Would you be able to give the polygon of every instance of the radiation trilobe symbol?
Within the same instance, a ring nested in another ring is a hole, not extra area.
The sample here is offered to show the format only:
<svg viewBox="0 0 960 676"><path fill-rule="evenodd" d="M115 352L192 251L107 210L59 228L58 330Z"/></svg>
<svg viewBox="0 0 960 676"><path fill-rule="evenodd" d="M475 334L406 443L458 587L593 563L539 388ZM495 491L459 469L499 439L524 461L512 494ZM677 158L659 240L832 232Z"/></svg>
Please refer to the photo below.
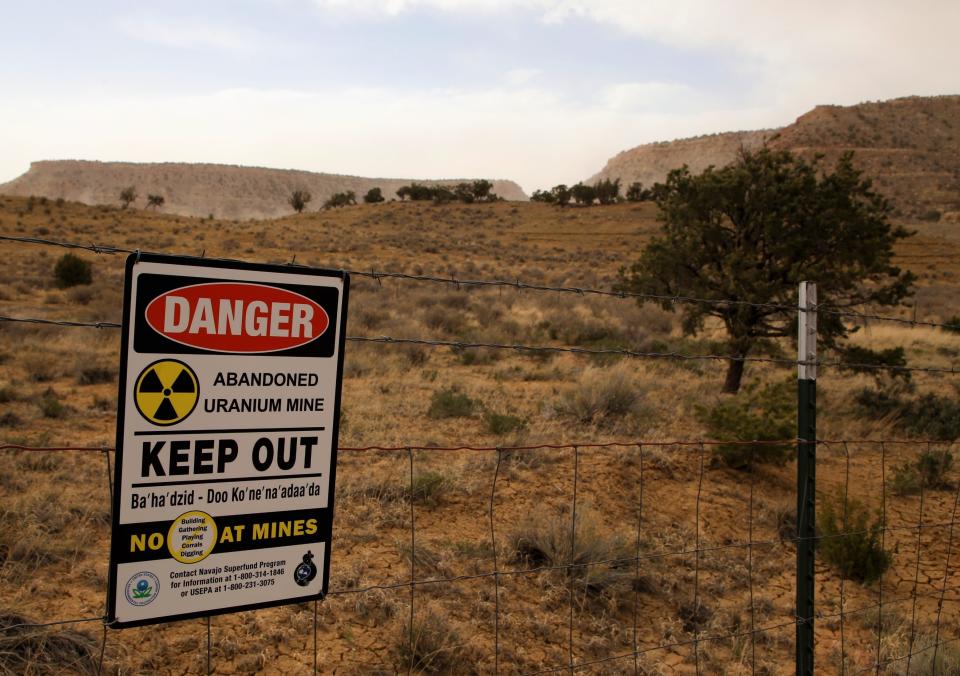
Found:
<svg viewBox="0 0 960 676"><path fill-rule="evenodd" d="M168 359L157 361L147 366L138 377L134 390L136 409L147 420L155 425L164 426L176 424L189 416L196 406L199 396L199 386L197 376L188 365L177 360Z"/></svg>

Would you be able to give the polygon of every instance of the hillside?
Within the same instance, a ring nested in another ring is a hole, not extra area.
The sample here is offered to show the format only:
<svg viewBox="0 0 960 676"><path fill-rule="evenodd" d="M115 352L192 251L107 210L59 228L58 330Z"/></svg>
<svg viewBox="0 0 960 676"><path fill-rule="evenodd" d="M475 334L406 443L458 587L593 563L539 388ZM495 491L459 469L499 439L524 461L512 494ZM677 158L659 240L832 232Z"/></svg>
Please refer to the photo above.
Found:
<svg viewBox="0 0 960 676"><path fill-rule="evenodd" d="M472 279L509 280L568 288L564 293L353 275L347 335L493 343L510 349L455 349L431 344L351 341L346 348L329 596L322 602L223 615L210 620L210 666L217 673L311 674L316 644L322 673L354 674L421 673L474 674L567 671L571 649L584 674L674 673L793 674L795 554L789 523L795 503L795 465L768 464L751 473L724 467L713 448L692 441L711 438L696 410L730 400L719 393L724 363L517 351L512 344L716 355L722 334L715 325L698 337L683 337L678 316L628 299L573 293L573 287L611 288L619 271L660 228L653 203L563 209L538 203L450 204L386 203L239 223L41 199L1 197L0 234L264 261ZM93 617L92 622L28 630L0 643L0 673L97 673L110 538L109 465L116 424L119 330L0 322L0 445L94 448L95 452L4 450L0 459L0 625ZM893 560L881 583L841 580L822 559L817 568L817 661L829 675L842 647L849 671L870 671L877 652L877 591L885 596L881 660L895 660L915 645L960 636L960 573L953 524L958 470L917 495L890 492L901 466L931 448L928 442L822 444L817 450L818 501L843 489L890 521L883 541ZM0 316L117 323L122 318L124 256L3 240L4 267L0 271ZM107 632L102 673L207 673L204 621L191 620ZM918 318L940 320L960 313L960 231L921 223L916 236L898 244L896 262L918 274ZM866 415L856 402L882 386L873 376L825 368L818 382L818 426L823 439L904 438L907 434L882 409ZM872 322L852 338L855 345L877 349L905 348L910 365L950 368L960 352L957 335L926 327ZM956 399L955 379L919 371L896 396L938 404ZM92 283L58 289L54 269L66 252L92 264ZM790 365L751 362L746 373L751 385L794 387ZM577 514L576 540L591 577L566 572L572 507ZM794 348L784 340L762 354L783 357ZM546 560L524 542L547 542ZM914 674L938 673L923 664L916 656ZM576 447L620 441L628 447ZM491 450L445 450L462 444Z"/></svg>
<svg viewBox="0 0 960 676"><path fill-rule="evenodd" d="M670 169L687 164L696 172L711 164L722 165L732 160L740 146L754 149L766 141L770 147L795 151L809 158L822 154L826 163L832 163L843 152L852 151L859 166L867 172L904 217L937 219L934 213L960 212L960 96L913 97L847 106L819 106L798 118L793 124L778 130L720 134L638 146L615 155L589 182L605 178L619 178L626 184L640 180L646 185L662 180Z"/></svg>
<svg viewBox="0 0 960 676"><path fill-rule="evenodd" d="M166 199L163 211L188 216L207 216L211 214L218 218L272 218L290 213L287 197L296 189L307 189L313 196L312 208L316 208L334 192L353 190L359 197L372 187L380 186L388 200L399 187L416 179L381 179L304 171L212 164L103 162L67 160L33 162L26 173L0 187L0 194L15 196L38 196L58 198L90 204L108 204L117 202L119 192L126 186L135 185L140 196L134 206L145 206L147 194L160 194ZM525 200L526 196L515 182L496 179L493 192L508 200ZM467 179L421 182L449 184Z"/></svg>
<svg viewBox="0 0 960 676"><path fill-rule="evenodd" d="M608 161L603 170L588 179L587 183L594 183L599 180L620 178L625 186L637 181L647 186L663 181L669 171L686 164L697 174L712 165L721 166L730 162L740 148L753 149L761 147L776 131L743 131L706 135L690 138L646 144L620 152Z"/></svg>

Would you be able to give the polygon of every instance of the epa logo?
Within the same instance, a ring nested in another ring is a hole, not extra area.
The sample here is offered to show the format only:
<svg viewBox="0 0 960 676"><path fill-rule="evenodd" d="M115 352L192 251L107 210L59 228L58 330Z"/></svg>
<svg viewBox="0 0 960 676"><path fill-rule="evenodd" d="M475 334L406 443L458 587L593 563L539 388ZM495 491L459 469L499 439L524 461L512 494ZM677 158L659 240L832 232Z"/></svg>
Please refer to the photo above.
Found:
<svg viewBox="0 0 960 676"><path fill-rule="evenodd" d="M138 606L144 606L150 604L157 596L159 592L159 580L156 575L150 572L139 572L130 578L125 587L125 595L127 600L131 605Z"/></svg>

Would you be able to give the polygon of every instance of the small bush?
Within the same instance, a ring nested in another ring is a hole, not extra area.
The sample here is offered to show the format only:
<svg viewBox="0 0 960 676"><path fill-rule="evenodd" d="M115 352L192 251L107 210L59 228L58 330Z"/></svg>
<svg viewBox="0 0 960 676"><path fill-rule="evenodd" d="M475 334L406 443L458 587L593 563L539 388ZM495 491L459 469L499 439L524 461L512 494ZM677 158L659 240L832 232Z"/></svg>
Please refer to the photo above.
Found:
<svg viewBox="0 0 960 676"><path fill-rule="evenodd" d="M922 451L915 461L904 463L894 468L894 472L891 480L891 491L898 495L908 495L918 492L921 488L950 488L950 483L947 476L953 465L954 458L950 450L935 450L931 449Z"/></svg>
<svg viewBox="0 0 960 676"><path fill-rule="evenodd" d="M931 393L926 393L909 404L903 412L902 427L909 433L917 437L941 441L952 441L960 437L960 402Z"/></svg>
<svg viewBox="0 0 960 676"><path fill-rule="evenodd" d="M944 322L949 326L944 327L944 330L953 333L960 333L960 315L954 315L948 319Z"/></svg>
<svg viewBox="0 0 960 676"><path fill-rule="evenodd" d="M97 673L97 642L89 636L70 629L37 630L31 623L41 621L45 618L30 618L4 610L0 612L0 672L13 674L18 673L66 673L89 674Z"/></svg>
<svg viewBox="0 0 960 676"><path fill-rule="evenodd" d="M436 506L451 487L451 483L448 478L438 472L427 470L414 475L409 497L414 503L431 507Z"/></svg>
<svg viewBox="0 0 960 676"><path fill-rule="evenodd" d="M484 424L489 433L501 436L522 430L527 425L522 418L507 414L499 414L488 410L484 415Z"/></svg>
<svg viewBox="0 0 960 676"><path fill-rule="evenodd" d="M48 389L41 398L40 405L42 413L45 418L56 419L66 418L71 413L70 408L61 402L57 394Z"/></svg>
<svg viewBox="0 0 960 676"><path fill-rule="evenodd" d="M634 554L624 540L617 536L604 535L593 512L586 508L577 511L575 527L575 542L571 542L571 524L569 515L558 511L535 511L509 538L514 560L532 567L572 566L557 571L580 582L586 595L601 598L616 604L621 596L632 588L633 562L629 560Z"/></svg>
<svg viewBox="0 0 960 676"><path fill-rule="evenodd" d="M698 416L707 429L708 435L714 440L747 442L751 441L770 442L794 438L795 397L790 383L785 382L760 386L753 384L748 386L737 396L726 395L711 408L697 407ZM715 446L713 450L720 461L731 468L746 469L753 463L767 463L782 464L792 455L794 443L772 444L766 443L757 445L735 444Z"/></svg>
<svg viewBox="0 0 960 676"><path fill-rule="evenodd" d="M70 303L78 305L88 305L93 300L94 294L94 290L88 286L79 286L74 288L73 288L68 292L67 297Z"/></svg>
<svg viewBox="0 0 960 676"><path fill-rule="evenodd" d="M862 388L854 393L854 403L859 412L872 419L881 419L899 414L907 404L902 394L906 388L900 387L882 387L877 389L869 388Z"/></svg>
<svg viewBox="0 0 960 676"><path fill-rule="evenodd" d="M472 673L476 671L475 656L466 647L464 642L447 619L431 609L419 613L413 618L412 630L409 618L405 618L396 639L395 649L399 666L417 673L438 674Z"/></svg>
<svg viewBox="0 0 960 676"><path fill-rule="evenodd" d="M448 388L435 392L432 396L428 416L435 419L441 419L459 417L470 417L474 411L476 402L464 393L460 392L455 388Z"/></svg>
<svg viewBox="0 0 960 676"><path fill-rule="evenodd" d="M78 366L77 380L80 385L92 385L113 382L117 375L116 370L111 367L99 365L89 365L85 366Z"/></svg>
<svg viewBox="0 0 960 676"><path fill-rule="evenodd" d="M941 635L939 639L940 645L935 645L937 640L935 635L920 635L912 647L912 657L910 673L920 676L960 676L960 642L947 638Z"/></svg>
<svg viewBox="0 0 960 676"><path fill-rule="evenodd" d="M365 203L371 204L372 203L379 203L385 201L380 187L375 187L368 190L363 199Z"/></svg>
<svg viewBox="0 0 960 676"><path fill-rule="evenodd" d="M888 418L894 421L896 426L914 437L942 441L952 441L960 437L960 403L951 398L932 393L926 393L912 399L905 395L913 390L907 385L893 386L881 387L875 390L867 388L861 390L854 395L854 402L863 413L874 418Z"/></svg>
<svg viewBox="0 0 960 676"><path fill-rule="evenodd" d="M333 193L323 204L323 209L328 209L344 207L352 205L356 205L356 195L354 191L348 190L349 191Z"/></svg>
<svg viewBox="0 0 960 676"><path fill-rule="evenodd" d="M92 267L91 263L71 253L67 253L60 258L55 265L54 270L54 276L55 282L58 288L64 289L80 285L88 285L92 283Z"/></svg>
<svg viewBox="0 0 960 676"><path fill-rule="evenodd" d="M16 428L22 425L22 419L15 413L11 411L4 411L0 416L0 427Z"/></svg>
<svg viewBox="0 0 960 676"><path fill-rule="evenodd" d="M638 410L642 402L642 394L630 371L624 366L617 366L609 369L589 368L584 371L577 385L565 393L556 408L559 413L582 423L609 423L622 419Z"/></svg>
<svg viewBox="0 0 960 676"><path fill-rule="evenodd" d="M411 366L423 366L429 359L429 352L422 346L414 344L400 344L397 348L400 353L409 364Z"/></svg>
<svg viewBox="0 0 960 676"><path fill-rule="evenodd" d="M817 516L818 526L818 549L823 560L837 571L842 577L865 583L870 583L880 578L892 562L892 554L880 547L881 522L871 518L870 510L861 502L852 498L847 500L845 514L843 499L829 495L823 502Z"/></svg>

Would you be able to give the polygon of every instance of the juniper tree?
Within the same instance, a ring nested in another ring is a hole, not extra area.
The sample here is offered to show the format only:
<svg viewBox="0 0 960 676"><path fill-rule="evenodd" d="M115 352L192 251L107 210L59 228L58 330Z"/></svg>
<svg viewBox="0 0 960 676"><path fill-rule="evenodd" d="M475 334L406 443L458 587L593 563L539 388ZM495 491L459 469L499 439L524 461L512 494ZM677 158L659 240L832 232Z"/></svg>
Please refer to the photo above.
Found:
<svg viewBox="0 0 960 676"><path fill-rule="evenodd" d="M312 196L307 190L298 189L293 191L288 199L288 203L297 213L301 213L305 209L307 204L312 200Z"/></svg>
<svg viewBox="0 0 960 676"><path fill-rule="evenodd" d="M136 200L138 196L135 186L129 186L122 189L119 195L119 199L124 209L128 208Z"/></svg>
<svg viewBox="0 0 960 676"><path fill-rule="evenodd" d="M666 310L681 310L683 331L692 335L702 330L708 317L719 319L728 337L727 354L737 358L730 361L722 391L732 393L739 391L746 358L761 340L795 335L798 282L805 280L817 282L820 309L840 309L865 304L894 306L910 295L914 276L892 264L894 243L913 234L889 222L891 207L853 165L851 153L841 156L832 171L790 153L765 149L741 152L736 161L722 168L711 167L695 176L685 167L671 171L664 184L658 184L653 191L663 225L662 233L653 238L630 268L621 268L617 290L735 302L680 303L657 301ZM836 348L852 330L839 315L822 312L818 315L819 342L823 348Z"/></svg>

